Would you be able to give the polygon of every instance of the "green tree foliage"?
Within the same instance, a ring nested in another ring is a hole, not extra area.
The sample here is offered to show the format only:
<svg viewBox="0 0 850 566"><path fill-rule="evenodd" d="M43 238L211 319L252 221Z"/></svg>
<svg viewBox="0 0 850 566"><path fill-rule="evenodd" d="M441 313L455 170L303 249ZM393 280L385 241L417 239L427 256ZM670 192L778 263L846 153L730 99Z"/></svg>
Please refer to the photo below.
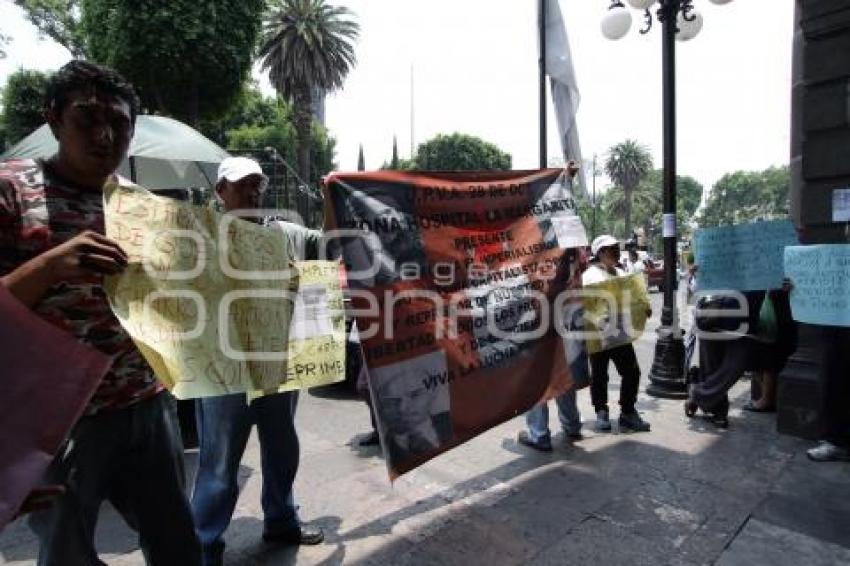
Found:
<svg viewBox="0 0 850 566"><path fill-rule="evenodd" d="M642 228L646 237L660 233L660 229L663 209L663 170L657 169L648 173L638 186L633 195L633 221ZM677 223L680 236L687 234L695 212L701 202L703 189L702 185L692 177L686 176L677 176L676 181L677 205ZM624 207L624 196L621 190L610 197L610 202L613 214L622 214Z"/></svg>
<svg viewBox="0 0 850 566"><path fill-rule="evenodd" d="M703 186L694 177L677 175L676 180L677 210L683 212L686 218L692 217L701 203L703 190ZM647 174L640 184L639 190L646 190L650 191L657 196L657 201L660 209L663 199L663 169L654 169Z"/></svg>
<svg viewBox="0 0 850 566"><path fill-rule="evenodd" d="M138 91L147 112L167 114L195 126L204 118L214 117L225 112L238 94L251 69L253 50L260 32L265 0L209 0L201 3L196 0L15 0L38 30L69 50L75 57L89 59L116 69L132 82Z"/></svg>
<svg viewBox="0 0 850 566"><path fill-rule="evenodd" d="M27 18L38 30L40 34L50 38L60 45L64 47L76 58L89 58L86 35L81 25L81 0L14 0L14 3L23 9Z"/></svg>
<svg viewBox="0 0 850 566"><path fill-rule="evenodd" d="M696 179L688 176L677 176L677 208L681 210L686 214L688 218L692 218L696 212L702 200L704 188Z"/></svg>
<svg viewBox="0 0 850 566"><path fill-rule="evenodd" d="M213 120L202 120L198 128L205 136L224 147L230 144L227 135L229 131L248 126L266 126L279 122L291 122L291 114L289 106L281 100L264 96L255 83L249 81L243 88L226 113L222 116Z"/></svg>
<svg viewBox="0 0 850 566"><path fill-rule="evenodd" d="M755 172L740 171L724 175L714 186L709 195L706 205L698 219L699 227L708 227L738 224L764 219L780 218L789 215L790 170L787 166L769 168L763 171Z"/></svg>
<svg viewBox="0 0 850 566"><path fill-rule="evenodd" d="M448 135L440 134L428 141L418 146L415 161L415 167L420 170L445 171L480 170L511 170L512 160L511 155L501 150L495 145L477 137L458 133Z"/></svg>
<svg viewBox="0 0 850 566"><path fill-rule="evenodd" d="M291 164L296 163L297 154L296 145L296 134L292 119L292 110L290 105L280 99L263 96L255 87L248 87L240 96L237 102L224 117L217 121L209 121L202 124L201 131L219 144L230 149L243 150L247 149L260 150L270 147L274 148L284 160ZM311 168L309 181L314 181L336 168L334 161L336 142L319 123L313 121L311 133Z"/></svg>
<svg viewBox="0 0 850 566"><path fill-rule="evenodd" d="M264 0L218 0L203 2L192 0L81 0L82 27L88 52L92 59L116 69L135 85L146 110L167 114L197 127L203 117L213 117L223 114L238 96L251 69L253 48L259 34Z"/></svg>
<svg viewBox="0 0 850 566"><path fill-rule="evenodd" d="M412 171L418 169L418 168L414 159L409 159L399 158L395 165L391 162L384 162L380 168L380 169L385 170Z"/></svg>
<svg viewBox="0 0 850 566"><path fill-rule="evenodd" d="M5 130L4 137L7 146L13 145L42 125L45 121L43 114L43 105L47 83L50 76L39 71L21 69L9 75L6 85L3 90L2 103L2 122Z"/></svg>
<svg viewBox="0 0 850 566"><path fill-rule="evenodd" d="M345 78L356 61L353 44L359 34L359 25L348 18L352 13L346 8L330 6L325 0L272 0L268 14L265 19L262 39L259 52L262 58L262 70L269 72L270 81L281 97L290 102L293 108L293 122L297 133L299 170L304 178L308 177L310 168L310 138L312 115L312 95L317 88L329 93L342 87Z"/></svg>
<svg viewBox="0 0 850 566"><path fill-rule="evenodd" d="M640 183L652 169L652 158L646 147L633 140L628 139L610 148L604 167L607 175L616 185L613 190L623 192L623 203L622 212L624 220L624 230L627 235L632 234L632 218L633 196Z"/></svg>
<svg viewBox="0 0 850 566"><path fill-rule="evenodd" d="M0 59L5 59L7 56L6 48L12 40L12 36L0 32Z"/></svg>
<svg viewBox="0 0 850 566"><path fill-rule="evenodd" d="M389 168L395 170L399 170L400 163L398 154L397 139L395 135L393 137L392 155Z"/></svg>
<svg viewBox="0 0 850 566"><path fill-rule="evenodd" d="M652 170L639 184L632 196L632 215L634 224L642 228L649 246L660 250L660 245L652 238L660 237L663 199L663 170ZM624 192L613 187L598 197L599 203L596 213L596 230L593 235L608 233L620 239L631 238L631 232L626 232L624 213L626 204ZM703 188L696 180L688 176L677 176L677 220L680 236L687 234L700 200ZM592 204L588 197L584 197L584 204L579 197L578 202L580 214L589 233L593 232L592 227Z"/></svg>

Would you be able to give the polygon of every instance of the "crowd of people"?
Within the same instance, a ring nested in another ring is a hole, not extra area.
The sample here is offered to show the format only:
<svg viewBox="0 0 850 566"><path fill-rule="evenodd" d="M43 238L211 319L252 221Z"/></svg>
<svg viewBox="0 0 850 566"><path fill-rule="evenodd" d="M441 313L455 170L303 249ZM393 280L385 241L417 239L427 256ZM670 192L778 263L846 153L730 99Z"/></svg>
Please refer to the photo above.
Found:
<svg viewBox="0 0 850 566"><path fill-rule="evenodd" d="M33 511L29 521L40 542L39 565L101 565L94 546L94 531L102 501L109 501L136 531L147 563L161 565L221 564L224 548L223 535L231 519L238 495L237 471L252 427L257 426L262 462L263 540L278 544L317 544L323 541L322 530L300 522L292 489L299 463L299 444L294 422L298 393L271 394L248 403L244 393L198 400L199 465L190 499L186 497L183 451L174 403L112 312L102 286L103 276L120 273L129 263L119 244L104 236L103 188L127 154L140 104L132 86L112 70L89 62L71 61L51 77L45 109L47 120L60 148L50 159L0 163L0 283L32 312L113 358L112 366L43 478L47 488L33 492L21 511ZM608 400L608 365L612 360L621 376L619 428L642 433L651 429L635 409L641 371L632 344L627 344L589 355L580 347L570 354L571 371L577 384L589 384L598 431L611 431ZM725 419L728 387L753 360L749 335L738 340L702 344L703 377L693 386L688 411L700 408ZM789 317L786 288L767 295L777 323L772 343L759 356L763 395L748 407L761 412L774 407L776 376L794 345L794 323ZM256 209L268 180L256 162L245 158L227 158L220 166L215 192L225 210ZM582 283L590 284L626 274L619 264L619 245L613 237L603 236L594 240ZM528 429L520 434L519 441L538 450L552 450L545 403L526 414ZM317 258L320 233L285 222L268 228L281 230L300 259ZM580 440L582 424L573 389L556 400L567 437ZM379 442L375 433L363 440L370 445ZM754 297L750 313L763 311ZM361 370L361 390L366 386Z"/></svg>

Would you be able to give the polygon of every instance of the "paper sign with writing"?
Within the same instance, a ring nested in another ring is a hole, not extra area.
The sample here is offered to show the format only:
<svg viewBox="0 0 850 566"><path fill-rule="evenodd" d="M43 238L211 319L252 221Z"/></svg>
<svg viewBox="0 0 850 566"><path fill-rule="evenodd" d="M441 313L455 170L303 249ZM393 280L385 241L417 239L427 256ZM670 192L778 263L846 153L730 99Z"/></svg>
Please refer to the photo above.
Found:
<svg viewBox="0 0 850 566"><path fill-rule="evenodd" d="M138 187L111 184L105 188L106 235L118 242L129 256L129 266L121 275L107 279L106 287L112 308L158 376L179 399L251 391L268 391L278 388L286 378L290 322L299 278L287 241L281 232L208 209L160 197Z"/></svg>
<svg viewBox="0 0 850 566"><path fill-rule="evenodd" d="M299 288L295 296L294 310L290 326L288 363L286 380L277 387L261 393L265 394L326 385L344 380L346 364L345 353L346 343L345 322L339 263L335 261L296 261L296 268L299 274Z"/></svg>
<svg viewBox="0 0 850 566"><path fill-rule="evenodd" d="M387 172L331 175L326 182L326 197L332 209L325 225L337 231L327 233L340 248L346 265L353 306L369 372L369 382L391 478L396 476L559 393L574 387L568 344L556 330L552 314L560 293L579 284L577 247L588 241L576 212L570 184L562 170L477 173L415 173Z"/></svg>
<svg viewBox="0 0 850 566"><path fill-rule="evenodd" d="M793 318L798 321L811 324L850 327L850 244L834 244L829 245L796 246L785 248L785 271L794 286L790 296Z"/></svg>
<svg viewBox="0 0 850 566"><path fill-rule="evenodd" d="M784 274L783 261L784 247L798 244L796 233L790 220L777 220L732 226L702 229L696 232L696 262L698 266L697 285L700 290L764 290L781 288Z"/></svg>
<svg viewBox="0 0 850 566"><path fill-rule="evenodd" d="M832 222L850 222L850 188L833 189L832 210Z"/></svg>
<svg viewBox="0 0 850 566"><path fill-rule="evenodd" d="M582 291L586 329L589 334L587 345L588 353L594 353L628 344L639 338L644 330L650 307L646 284L642 275L636 274L628 276L618 277L590 285L585 285Z"/></svg>

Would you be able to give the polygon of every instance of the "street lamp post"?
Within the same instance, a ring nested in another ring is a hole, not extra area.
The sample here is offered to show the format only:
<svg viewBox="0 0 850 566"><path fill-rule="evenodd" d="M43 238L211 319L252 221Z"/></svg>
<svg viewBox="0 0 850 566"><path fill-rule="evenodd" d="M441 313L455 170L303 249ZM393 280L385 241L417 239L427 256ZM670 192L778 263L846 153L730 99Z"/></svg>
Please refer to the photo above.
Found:
<svg viewBox="0 0 850 566"><path fill-rule="evenodd" d="M657 3L656 17L662 25L663 124L663 204L662 227L664 263L664 281L663 304L653 363L649 375L650 384L646 392L654 397L671 398L685 398L687 394L684 367L684 347L676 309L675 297L677 281L676 178L676 135L675 40L687 41L696 36L702 28L703 19L693 6L693 0L626 0L631 7L644 11L644 26L640 31L641 35L648 33L653 26L653 15L650 9ZM631 14L621 0L611 0L608 12L601 25L603 35L610 39L620 39L628 33L632 20ZM715 4L726 4L732 0L709 0Z"/></svg>

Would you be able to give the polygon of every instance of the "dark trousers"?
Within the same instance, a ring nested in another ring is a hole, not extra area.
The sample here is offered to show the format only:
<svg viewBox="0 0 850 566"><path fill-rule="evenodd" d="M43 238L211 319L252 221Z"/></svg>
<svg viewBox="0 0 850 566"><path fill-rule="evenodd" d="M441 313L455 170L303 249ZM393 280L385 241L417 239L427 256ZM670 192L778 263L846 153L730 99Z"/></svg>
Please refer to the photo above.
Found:
<svg viewBox="0 0 850 566"><path fill-rule="evenodd" d="M689 386L689 399L705 411L713 413L725 413L728 409L728 392L746 371L753 367L754 361L761 346L753 340L745 337L731 340L713 340L709 337L698 341L700 356L700 369L695 382Z"/></svg>
<svg viewBox="0 0 850 566"><path fill-rule="evenodd" d="M103 411L93 416L82 418L71 432L67 446L56 456L46 475L44 484L64 484L67 491L49 509L32 514L30 524L40 540L38 566L91 566L104 564L98 559L93 540L100 506L104 500L109 500L132 528L139 532L140 545L147 563L154 566L194 566L201 563L200 548L193 526L189 504L184 493L184 463L174 400L165 392L123 409Z"/></svg>
<svg viewBox="0 0 850 566"><path fill-rule="evenodd" d="M823 391L822 395L823 427L822 435L824 439L839 445L850 446L850 328L830 328L828 332L821 333L824 339L822 365L822 375Z"/></svg>
<svg viewBox="0 0 850 566"><path fill-rule="evenodd" d="M634 412L639 386L640 370L634 349L631 343L608 350L604 350L590 355L591 373L591 395L592 403L596 411L608 410L608 384L609 380L608 371L609 361L613 361L614 365L621 376L620 400L621 412L625 414Z"/></svg>

